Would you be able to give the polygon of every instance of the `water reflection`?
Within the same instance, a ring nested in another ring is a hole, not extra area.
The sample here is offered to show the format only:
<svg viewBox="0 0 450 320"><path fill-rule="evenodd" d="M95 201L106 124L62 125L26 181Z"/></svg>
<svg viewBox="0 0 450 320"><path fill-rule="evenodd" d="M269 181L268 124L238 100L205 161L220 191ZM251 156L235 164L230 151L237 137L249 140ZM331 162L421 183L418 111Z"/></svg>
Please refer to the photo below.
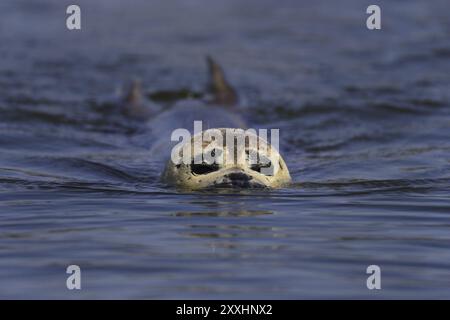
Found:
<svg viewBox="0 0 450 320"><path fill-rule="evenodd" d="M258 209L250 210L248 201L242 201L236 202L228 200L222 201L203 201L196 199L187 208L191 207L194 202L197 208L198 206L202 207L197 210L179 211L173 214L173 216L184 219L188 218L189 223L185 225L185 229L180 233L183 238L209 240L203 244L213 251L213 253L218 253L218 249L227 249L223 254L227 254L228 250L238 250L240 254L246 255L250 253L257 254L263 250L277 250L281 246L270 239L281 237L282 229L272 224L271 220L266 219L274 215L275 211L264 209ZM214 217L214 221L209 219Z"/></svg>
<svg viewBox="0 0 450 320"><path fill-rule="evenodd" d="M223 209L225 210L209 211L181 211L174 214L174 216L181 217L252 217L264 215L270 215L274 213L272 211L264 210L237 210Z"/></svg>

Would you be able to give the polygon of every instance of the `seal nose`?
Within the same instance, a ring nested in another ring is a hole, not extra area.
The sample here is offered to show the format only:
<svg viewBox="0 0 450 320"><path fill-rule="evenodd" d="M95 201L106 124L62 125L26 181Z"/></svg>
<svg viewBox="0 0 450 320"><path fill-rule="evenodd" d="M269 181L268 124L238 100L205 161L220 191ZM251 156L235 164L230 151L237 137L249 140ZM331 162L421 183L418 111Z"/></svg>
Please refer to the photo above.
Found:
<svg viewBox="0 0 450 320"><path fill-rule="evenodd" d="M230 180L235 181L241 181L246 182L252 180L252 177L242 172L234 172L227 175L227 176Z"/></svg>
<svg viewBox="0 0 450 320"><path fill-rule="evenodd" d="M231 172L225 175L214 183L214 186L218 187L222 187L229 188L227 187L240 188L262 188L266 186L263 183L255 180L252 176L242 171L234 171L236 172Z"/></svg>

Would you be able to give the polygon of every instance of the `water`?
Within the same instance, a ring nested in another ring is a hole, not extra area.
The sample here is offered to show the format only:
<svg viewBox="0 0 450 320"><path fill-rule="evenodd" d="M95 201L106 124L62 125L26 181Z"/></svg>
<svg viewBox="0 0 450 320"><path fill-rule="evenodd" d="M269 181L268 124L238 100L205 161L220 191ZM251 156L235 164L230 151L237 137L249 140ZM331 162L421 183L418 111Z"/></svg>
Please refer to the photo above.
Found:
<svg viewBox="0 0 450 320"><path fill-rule="evenodd" d="M239 0L139 1L77 1L82 9L82 31L69 32L65 28L65 3L58 1L2 1L0 5L0 298L444 298L450 298L450 21L447 1L377 1L382 8L382 31L368 31L365 26L367 1L297 1ZM153 163L147 149L135 141L146 137L145 125L122 118L109 102L120 87L132 78L141 78L148 98L164 107L186 96L198 96L204 93L206 53L219 59L244 101L243 108L260 127L280 128L282 149L295 183L289 188L273 191L181 192L159 183L160 168ZM382 291L369 291L366 287L366 267L374 263L382 267ZM66 290L66 267L74 263L82 268L82 291Z"/></svg>

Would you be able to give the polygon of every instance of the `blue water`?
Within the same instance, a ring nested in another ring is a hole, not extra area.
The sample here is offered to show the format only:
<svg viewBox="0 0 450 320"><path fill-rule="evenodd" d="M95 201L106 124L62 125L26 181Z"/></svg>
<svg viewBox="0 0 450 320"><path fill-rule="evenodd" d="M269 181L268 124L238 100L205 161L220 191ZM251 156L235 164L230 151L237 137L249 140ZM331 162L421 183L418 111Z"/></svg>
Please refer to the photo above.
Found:
<svg viewBox="0 0 450 320"><path fill-rule="evenodd" d="M382 7L382 31L368 31L365 25L367 1L297 1L239 0L103 1L77 1L82 10L82 31L67 31L65 24L67 2L44 0L38 2L3 0L0 4L0 298L182 298L256 298L450 298L450 19L447 0L376 1ZM150 130L143 123L122 117L113 106L115 94L129 79L141 78L148 99L166 108L183 97L203 95L206 78L205 55L210 54L220 61L243 101L242 110L260 126L280 129L281 147L295 184L275 191L181 192L159 182L160 168L153 162L147 148L139 143ZM66 289L66 268L73 263L82 269L82 291ZM381 267L381 290L366 289L366 268L373 263Z"/></svg>

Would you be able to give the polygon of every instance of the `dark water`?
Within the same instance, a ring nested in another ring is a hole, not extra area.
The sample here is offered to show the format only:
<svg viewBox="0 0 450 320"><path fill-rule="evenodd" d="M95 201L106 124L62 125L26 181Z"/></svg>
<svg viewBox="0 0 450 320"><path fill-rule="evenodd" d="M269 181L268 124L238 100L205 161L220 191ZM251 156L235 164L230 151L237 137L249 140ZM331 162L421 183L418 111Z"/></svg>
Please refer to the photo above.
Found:
<svg viewBox="0 0 450 320"><path fill-rule="evenodd" d="M294 1L240 0L116 1L76 1L82 7L82 32L65 30L65 10L70 1L0 1L0 298L450 298L450 19L447 0L419 1L376 1L382 8L382 31L368 31L365 26L367 1ZM222 64L245 102L243 107L258 125L280 129L281 147L296 184L280 191L212 192L182 193L159 183L160 168L155 166L147 149L133 142L147 133L143 124L125 119L108 103L114 92L130 79L141 78L147 95L163 106L188 95L202 95L206 76L204 54L214 55ZM66 290L66 267L74 263L82 268L82 291ZM366 267L372 263L381 266L382 290L374 292L366 289Z"/></svg>

